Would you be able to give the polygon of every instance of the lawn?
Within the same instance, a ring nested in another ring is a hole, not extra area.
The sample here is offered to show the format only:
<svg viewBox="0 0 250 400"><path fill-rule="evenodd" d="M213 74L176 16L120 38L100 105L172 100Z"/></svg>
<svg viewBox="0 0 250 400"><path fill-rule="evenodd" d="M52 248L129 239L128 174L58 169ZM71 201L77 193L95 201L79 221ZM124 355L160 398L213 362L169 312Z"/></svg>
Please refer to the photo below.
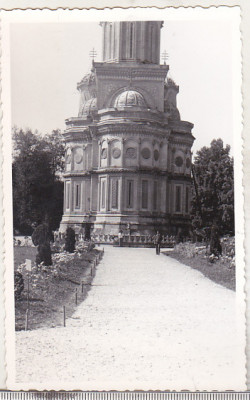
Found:
<svg viewBox="0 0 250 400"><path fill-rule="evenodd" d="M19 265L25 262L26 259L31 259L33 263L34 262L36 257L37 251L36 247L26 246L14 246L14 263L15 271L18 266Z"/></svg>
<svg viewBox="0 0 250 400"><path fill-rule="evenodd" d="M91 283L95 274L95 268L93 268L93 261L100 252L95 249L84 253L80 256L73 256L74 260L64 263L58 274L52 273L50 267L45 268L42 272L32 269L29 278L30 283L29 304L28 325L29 329L33 329L63 325L63 305L66 309L66 316L70 317L76 309L76 291L78 304L85 299L90 288ZM21 330L25 328L25 320L27 308L27 299L28 273L24 267L22 272L24 280L24 289L19 300L15 301L15 320L16 330ZM28 258L35 262L37 249L33 247L23 246L14 246L15 269Z"/></svg>
<svg viewBox="0 0 250 400"><path fill-rule="evenodd" d="M181 244L176 246L174 250L170 252L162 252L167 256L169 256L190 267L199 271L205 276L211 280L231 290L235 291L236 287L235 271L235 267L231 267L230 263L231 257L226 255L230 253L229 252L228 247L231 252L231 249L234 244L228 243L231 239L226 239L227 242L224 244L222 257L215 261L216 262L211 263L206 255L205 256L206 249L199 250L193 251L193 249L199 249L199 247L195 247L195 245L190 243Z"/></svg>

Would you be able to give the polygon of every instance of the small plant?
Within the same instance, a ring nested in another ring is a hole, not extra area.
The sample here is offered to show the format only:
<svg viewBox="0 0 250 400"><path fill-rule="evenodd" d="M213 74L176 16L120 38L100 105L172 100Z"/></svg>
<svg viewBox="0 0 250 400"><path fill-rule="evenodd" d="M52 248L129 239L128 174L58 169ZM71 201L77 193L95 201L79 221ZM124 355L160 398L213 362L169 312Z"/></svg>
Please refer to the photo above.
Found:
<svg viewBox="0 0 250 400"><path fill-rule="evenodd" d="M15 271L14 276L14 287L15 299L18 300L20 299L22 291L24 290L24 281L22 273L19 271Z"/></svg>
<svg viewBox="0 0 250 400"><path fill-rule="evenodd" d="M65 251L72 253L75 251L75 243L76 241L75 236L75 232L73 228L69 227L68 227L66 231L65 242Z"/></svg>

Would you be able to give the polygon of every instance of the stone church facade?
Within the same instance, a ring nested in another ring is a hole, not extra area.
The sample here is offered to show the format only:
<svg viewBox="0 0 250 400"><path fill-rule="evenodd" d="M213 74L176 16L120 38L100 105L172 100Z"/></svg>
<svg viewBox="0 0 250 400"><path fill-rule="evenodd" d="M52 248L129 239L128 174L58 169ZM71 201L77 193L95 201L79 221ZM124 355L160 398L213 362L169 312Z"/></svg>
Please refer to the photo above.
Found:
<svg viewBox="0 0 250 400"><path fill-rule="evenodd" d="M91 71L77 85L80 95L80 104L78 116L66 120L66 128L64 136L66 146L64 182L64 213L59 230L65 231L67 226L73 227L77 232L81 231L116 235L119 231L129 229L131 234L151 234L158 230L165 234L187 234L190 222L191 177L191 149L194 139L191 132L193 124L181 120L176 101L179 88L173 80L167 78L169 66L160 64L160 35L162 21L137 21L133 22L101 22L103 34L103 62L94 62Z"/></svg>

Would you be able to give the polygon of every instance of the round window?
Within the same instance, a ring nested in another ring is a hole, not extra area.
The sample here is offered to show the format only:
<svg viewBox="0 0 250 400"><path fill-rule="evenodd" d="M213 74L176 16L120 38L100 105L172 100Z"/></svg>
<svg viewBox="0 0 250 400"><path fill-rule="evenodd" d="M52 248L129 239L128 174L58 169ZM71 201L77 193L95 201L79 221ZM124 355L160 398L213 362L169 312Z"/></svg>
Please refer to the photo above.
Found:
<svg viewBox="0 0 250 400"><path fill-rule="evenodd" d="M121 154L121 150L118 148L114 148L112 152L113 158L118 159L119 158Z"/></svg>
<svg viewBox="0 0 250 400"><path fill-rule="evenodd" d="M81 162L83 158L82 151L79 147L77 150L76 148L74 155L74 159L77 164L81 163Z"/></svg>
<svg viewBox="0 0 250 400"><path fill-rule="evenodd" d="M181 167L183 164L183 158L179 156L178 155L175 159L175 164L177 167Z"/></svg>
<svg viewBox="0 0 250 400"><path fill-rule="evenodd" d="M126 158L131 159L135 159L136 157L136 150L137 149L133 148L129 147L131 148L127 148L126 153Z"/></svg>
<svg viewBox="0 0 250 400"><path fill-rule="evenodd" d="M149 149L150 148L143 148L141 152L142 157L145 159L149 159L151 155L151 153Z"/></svg>
<svg viewBox="0 0 250 400"><path fill-rule="evenodd" d="M107 149L105 148L103 149L102 149L101 153L101 157L102 159L106 159L107 157Z"/></svg>
<svg viewBox="0 0 250 400"><path fill-rule="evenodd" d="M189 168L190 168L191 164L191 162L190 158L187 158L186 161L186 167Z"/></svg>
<svg viewBox="0 0 250 400"><path fill-rule="evenodd" d="M159 157L159 151L158 150L154 150L154 160L157 161L158 161Z"/></svg>

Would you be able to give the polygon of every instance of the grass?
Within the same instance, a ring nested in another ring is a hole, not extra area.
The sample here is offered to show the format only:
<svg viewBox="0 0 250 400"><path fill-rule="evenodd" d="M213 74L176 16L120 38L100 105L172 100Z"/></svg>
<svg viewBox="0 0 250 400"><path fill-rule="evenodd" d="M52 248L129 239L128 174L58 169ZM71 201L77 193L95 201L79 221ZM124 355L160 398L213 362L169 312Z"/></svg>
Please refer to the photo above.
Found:
<svg viewBox="0 0 250 400"><path fill-rule="evenodd" d="M235 274L235 268L229 268L228 265L219 260L213 263L210 263L207 258L202 255L198 254L192 257L192 258L185 256L174 250L170 253L165 252L164 254L173 258L188 266L201 272L205 276L216 283L221 285L231 290L235 291L236 287Z"/></svg>
<svg viewBox="0 0 250 400"><path fill-rule="evenodd" d="M91 262L99 251L94 249L87 253L84 253L80 258L76 258L63 270L63 274L55 277L50 274L44 274L44 279L41 273L35 285L31 284L29 310L29 329L33 329L53 327L63 325L63 306L66 306L66 316L70 317L76 309L76 288L77 290L77 300L79 305L86 297L96 271L91 269ZM21 298L15 302L15 322L16 330L23 330L25 327L25 318L27 307L27 296L28 272L23 268L24 290L21 295ZM34 261L36 255L37 249L33 247L23 246L15 246L14 251L14 261L15 269L28 258ZM30 282L35 278L30 275Z"/></svg>

